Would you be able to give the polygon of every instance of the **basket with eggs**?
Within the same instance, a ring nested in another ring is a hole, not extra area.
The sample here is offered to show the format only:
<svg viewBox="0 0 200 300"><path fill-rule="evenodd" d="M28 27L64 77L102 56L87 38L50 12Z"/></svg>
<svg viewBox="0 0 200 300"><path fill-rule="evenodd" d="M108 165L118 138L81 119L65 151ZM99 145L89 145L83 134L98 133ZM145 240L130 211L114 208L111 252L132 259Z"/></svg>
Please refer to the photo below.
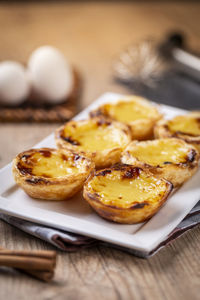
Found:
<svg viewBox="0 0 200 300"><path fill-rule="evenodd" d="M68 62L63 54L57 49L51 46L42 46L34 51L30 56L26 66L14 61L5 61L0 63L0 121L32 121L39 122L46 121L50 122L57 121L65 121L71 118L76 113L76 101L79 95L80 89L80 78L78 73Z"/></svg>

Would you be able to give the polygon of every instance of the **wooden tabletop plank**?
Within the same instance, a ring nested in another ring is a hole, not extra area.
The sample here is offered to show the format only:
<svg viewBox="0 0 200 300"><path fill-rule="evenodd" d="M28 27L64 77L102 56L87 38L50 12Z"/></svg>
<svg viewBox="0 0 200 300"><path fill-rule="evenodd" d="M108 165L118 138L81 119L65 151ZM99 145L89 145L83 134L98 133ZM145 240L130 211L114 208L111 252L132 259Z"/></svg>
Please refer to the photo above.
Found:
<svg viewBox="0 0 200 300"><path fill-rule="evenodd" d="M86 1L68 2L61 1L23 2L0 3L0 35L1 39L0 60L13 59L26 63L32 50L41 45L49 44L59 48L66 56L81 72L83 80L82 108L86 106L99 95L107 91L126 93L126 89L113 82L112 71L112 61L118 53L128 45L150 36L161 39L168 30L177 29L183 30L189 36L188 41L193 48L200 49L200 3L196 2L130 2L96 2ZM198 299L200 290L199 279L200 262L199 258L200 234L200 228L195 228L148 260L140 259L121 251L100 246L69 254L58 251L58 264L54 281L47 284L6 269L0 270L0 299L7 299L67 299L142 299ZM30 147L55 130L58 124L0 124L0 166L4 166L19 152ZM46 243L30 236L0 221L0 246L12 249L56 249Z"/></svg>

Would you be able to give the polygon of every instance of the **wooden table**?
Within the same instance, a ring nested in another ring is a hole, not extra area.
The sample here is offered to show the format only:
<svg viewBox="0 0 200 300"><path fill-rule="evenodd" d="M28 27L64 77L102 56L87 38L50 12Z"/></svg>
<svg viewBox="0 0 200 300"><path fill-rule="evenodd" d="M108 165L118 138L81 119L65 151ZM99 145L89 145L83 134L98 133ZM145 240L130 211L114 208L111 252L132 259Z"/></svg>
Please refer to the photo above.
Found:
<svg viewBox="0 0 200 300"><path fill-rule="evenodd" d="M25 62L33 49L41 45L49 44L58 47L80 71L84 79L84 88L81 104L83 108L104 91L127 92L124 88L115 84L112 78L112 60L126 45L149 36L160 38L166 31L176 28L183 30L189 34L191 45L200 50L200 3L157 2L151 3L111 2L55 2L31 3L23 3L0 4L0 37L1 41L0 60L13 59ZM199 299L200 285L200 261L199 257L200 235L200 228L195 228L153 257L147 260L143 260L117 250L108 249L103 246L68 254L58 251L58 262L55 279L52 283L46 284L25 276L5 270L0 271L0 299L77 299L174 299ZM9 124L0 124L0 166L4 166L19 152L32 146L55 129L59 125ZM26 234L0 221L0 245L12 249L53 249L50 245Z"/></svg>

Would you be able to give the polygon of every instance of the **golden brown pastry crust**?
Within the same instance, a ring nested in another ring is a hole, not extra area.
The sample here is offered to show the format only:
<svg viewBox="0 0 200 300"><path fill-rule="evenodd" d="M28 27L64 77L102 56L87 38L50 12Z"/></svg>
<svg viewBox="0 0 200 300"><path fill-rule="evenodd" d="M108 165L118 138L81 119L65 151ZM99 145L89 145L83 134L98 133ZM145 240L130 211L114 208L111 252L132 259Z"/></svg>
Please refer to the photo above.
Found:
<svg viewBox="0 0 200 300"><path fill-rule="evenodd" d="M55 137L56 143L58 148L71 150L79 153L84 156L88 157L94 161L96 168L100 168L109 166L116 163L120 161L121 152L122 152L131 140L131 133L129 127L121 123L110 120L109 122L107 119L100 117L87 120L75 121L70 121L56 130ZM67 136L65 132L68 131L65 129L69 128L70 134L73 127L74 131L79 130L79 126L84 126L91 123L95 125L97 129L106 126L111 129L109 131L115 130L115 136L112 137L116 139L116 132L119 132L119 135L123 136L124 141L123 144L119 144L116 146L101 150L96 150L92 151L84 148L78 141L74 139L72 135Z"/></svg>
<svg viewBox="0 0 200 300"><path fill-rule="evenodd" d="M139 176L142 172L146 174L146 176L150 178L155 177L149 172L140 168L133 166L123 164L119 164L110 168L98 171L91 174L84 186L84 190L83 195L85 199L100 216L108 220L113 221L118 223L131 224L142 222L146 221L154 215L159 209L164 202L165 202L173 188L173 184L163 179L156 179L160 185L161 181L165 189L163 194L156 194L155 200L147 199L143 202L138 202L137 199L133 199L129 207L123 207L120 205L113 205L105 204L105 198L102 202L101 196L98 191L91 186L91 183L95 177L103 176L102 177L112 174L113 171L117 171L121 177L121 180L130 180L134 179ZM130 197L134 198L134 190Z"/></svg>
<svg viewBox="0 0 200 300"><path fill-rule="evenodd" d="M173 137L181 139L188 143L193 145L193 147L194 145L200 154L200 135L197 136L183 132L179 131L175 132L171 132L169 128L169 124L170 120L161 120L159 121L158 121L154 128L154 134L155 138L166 138ZM186 115L185 116L185 117L189 116L194 117L197 121L200 128L200 112L198 111L194 112L192 112ZM175 116L174 120L176 118Z"/></svg>
<svg viewBox="0 0 200 300"><path fill-rule="evenodd" d="M109 106L119 106L125 104L123 103L128 103L133 102L133 104L140 105L146 109L150 112L150 115L146 118L142 117L138 119L131 121L124 122L124 124L128 125L130 127L132 135L132 139L135 140L147 140L152 138L153 136L153 129L156 122L162 118L162 116L158 111L156 107L152 105L149 101L141 97L137 96L127 96L117 102L112 104L108 103L101 106L95 110L90 113L90 117L92 118L96 116L103 116L109 119L115 120L116 121L121 122L121 121L114 117L109 111L108 105ZM120 110L123 108L119 108Z"/></svg>
<svg viewBox="0 0 200 300"><path fill-rule="evenodd" d="M163 178L173 183L174 187L176 187L182 184L187 180L197 171L198 167L199 155L195 147L187 143L182 140L175 138L168 138L166 139L161 139L141 142L135 141L129 144L125 150L122 154L122 158L121 159L122 163L133 165L146 169L147 169L158 177ZM137 155L134 156L134 152L136 153L137 149L142 145L142 147L146 147L147 150L150 149L151 145L157 146L160 151L168 151L167 143L177 145L176 152L179 149L185 149L185 155L183 159L179 162L165 161L160 161L160 164L156 165L148 163L141 159L137 158Z"/></svg>
<svg viewBox="0 0 200 300"><path fill-rule="evenodd" d="M66 200L72 196L81 189L87 177L94 168L94 163L89 159L78 154L69 151L63 150L59 150L48 148L41 148L39 149L31 149L23 152L17 155L13 162L13 172L14 178L17 184L30 196L37 199L50 200ZM59 177L54 177L43 175L36 176L38 175L32 173L33 168L38 164L33 162L33 158L31 162L31 157L38 152L43 155L49 159L51 159L52 153L56 153L62 156L66 160L70 160L74 164L74 168L80 167L80 171L75 173L69 174Z"/></svg>

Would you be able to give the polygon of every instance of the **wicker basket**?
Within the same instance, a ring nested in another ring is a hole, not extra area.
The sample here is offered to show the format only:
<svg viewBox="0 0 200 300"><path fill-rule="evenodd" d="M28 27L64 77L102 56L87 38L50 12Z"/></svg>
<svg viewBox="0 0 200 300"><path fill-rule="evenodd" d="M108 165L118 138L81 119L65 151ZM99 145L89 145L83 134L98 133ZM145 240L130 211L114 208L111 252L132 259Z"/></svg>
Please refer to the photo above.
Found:
<svg viewBox="0 0 200 300"><path fill-rule="evenodd" d="M77 110L77 103L80 95L81 87L81 81L79 73L74 69L74 85L71 93L64 103L56 105L49 105L44 103L42 104L35 100L33 96L29 96L31 97L21 105L16 107L12 107L0 106L0 122L63 122L68 120L72 118L76 114Z"/></svg>

